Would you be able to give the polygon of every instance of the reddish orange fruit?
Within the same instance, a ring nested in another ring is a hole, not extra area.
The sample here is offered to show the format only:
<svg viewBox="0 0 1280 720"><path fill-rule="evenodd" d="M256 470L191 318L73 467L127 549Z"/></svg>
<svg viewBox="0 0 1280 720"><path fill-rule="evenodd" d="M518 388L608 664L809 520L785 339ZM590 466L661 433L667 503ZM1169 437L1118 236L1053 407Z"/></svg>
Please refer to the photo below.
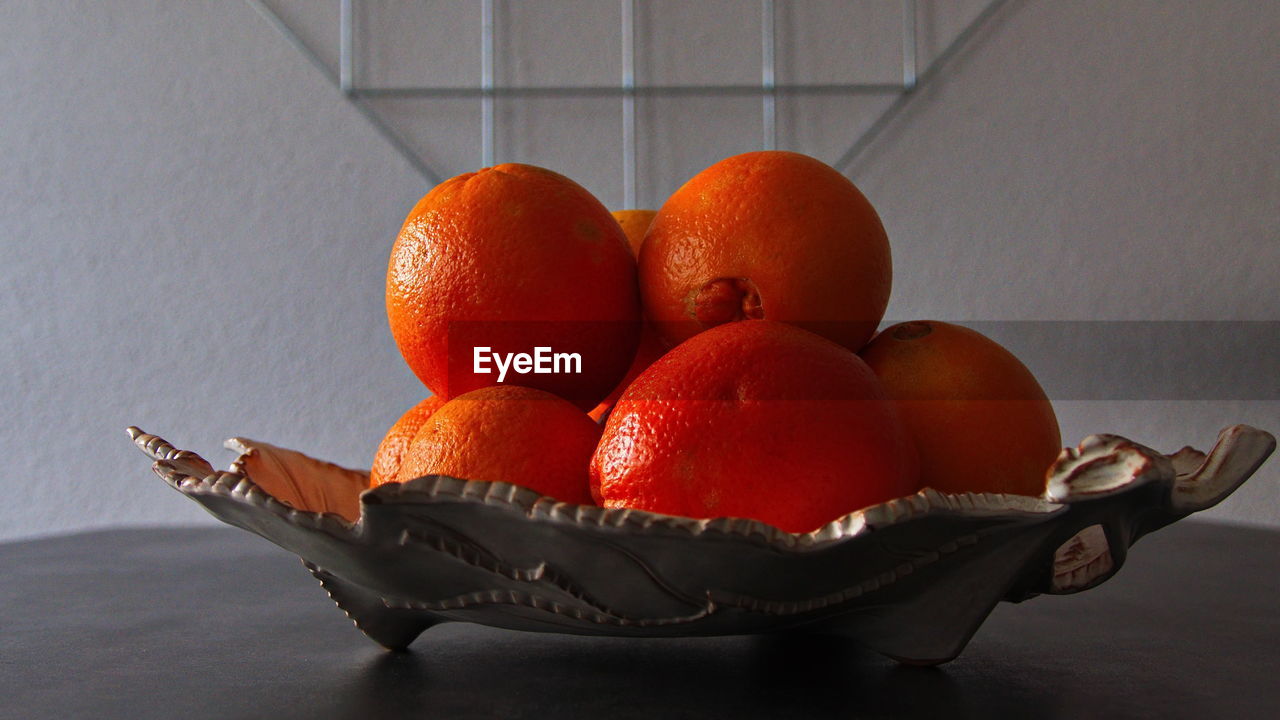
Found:
<svg viewBox="0 0 1280 720"><path fill-rule="evenodd" d="M885 329L860 354L894 399L920 456L922 483L944 492L989 492L1039 496L1044 492L1045 473L1062 449L1059 427L1051 404L1035 377L1017 358L1000 345L972 329L939 321L919 321L898 324Z"/></svg>
<svg viewBox="0 0 1280 720"><path fill-rule="evenodd" d="M648 322L643 321L639 344L632 362L624 377L610 394L588 414L595 420L600 420L616 402L628 385L655 360L663 355L666 349ZM623 229L633 253L638 256L646 232L657 211L639 209L615 211L612 214Z"/></svg>
<svg viewBox="0 0 1280 720"><path fill-rule="evenodd" d="M622 229L602 204L580 185L552 171L527 165L504 164L451 178L430 191L410 212L391 252L386 289L387 311L392 334L410 369L436 394L449 399L478 388L505 382L551 391L585 409L593 407L615 387L632 361L639 335L639 304L634 261Z"/></svg>
<svg viewBox="0 0 1280 720"><path fill-rule="evenodd" d="M398 472L404 454L422 424L445 403L441 396L433 395L423 400L403 414L391 427L385 435L375 454L370 475L371 486L375 486L394 479Z"/></svg>
<svg viewBox="0 0 1280 720"><path fill-rule="evenodd" d="M889 243L878 215L854 184L834 169L813 158L791 152L761 151L734 156L716 163L692 178L663 204L650 226L639 258L641 290L646 313L669 347L715 325L742 319L770 319L797 325L856 351L872 336L884 313L889 297L892 271Z"/></svg>
<svg viewBox="0 0 1280 720"><path fill-rule="evenodd" d="M409 445L394 481L403 482L426 475L446 475L463 479L516 484L564 502L591 504L587 466L600 435L600 427L581 410L551 393L519 386L507 385L482 388L450 400L425 421Z"/></svg>
<svg viewBox="0 0 1280 720"><path fill-rule="evenodd" d="M913 492L916 488L913 453L893 407L871 371L854 353L805 330L778 322L756 321L722 325L706 331L677 346L643 372L624 393L610 415L591 463L592 493L602 505L697 517L729 516L754 518L791 532L807 532L849 512Z"/></svg>

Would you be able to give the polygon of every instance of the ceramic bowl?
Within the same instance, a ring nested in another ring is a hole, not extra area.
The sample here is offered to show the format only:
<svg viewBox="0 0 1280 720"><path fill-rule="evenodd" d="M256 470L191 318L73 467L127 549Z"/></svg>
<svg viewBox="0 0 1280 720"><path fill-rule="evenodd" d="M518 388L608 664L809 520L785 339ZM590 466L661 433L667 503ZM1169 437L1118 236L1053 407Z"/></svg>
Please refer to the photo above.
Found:
<svg viewBox="0 0 1280 720"><path fill-rule="evenodd" d="M401 650L433 624L460 621L530 631L646 637L798 632L839 634L904 663L935 664L955 658L998 602L1088 590L1114 575L1137 538L1221 501L1250 476L1275 448L1275 438L1259 429L1238 425L1224 429L1208 455L1188 447L1168 456L1118 436L1095 435L1064 451L1050 471L1043 497L984 494L943 494L930 489L846 515L809 534L791 534L754 520L682 518L632 510L565 504L513 485L434 476L368 489L368 475L261 442L233 438L225 444L239 455L227 471L217 471L204 459L133 427L128 432L161 478L224 522L243 528L297 554L361 631L385 647Z"/></svg>

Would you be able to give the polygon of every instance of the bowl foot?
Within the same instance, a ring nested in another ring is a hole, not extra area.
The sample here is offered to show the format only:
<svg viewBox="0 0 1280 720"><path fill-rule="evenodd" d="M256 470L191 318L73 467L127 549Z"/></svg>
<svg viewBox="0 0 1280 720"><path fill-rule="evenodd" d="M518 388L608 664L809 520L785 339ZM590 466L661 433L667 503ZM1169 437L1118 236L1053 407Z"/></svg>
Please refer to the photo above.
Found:
<svg viewBox="0 0 1280 720"><path fill-rule="evenodd" d="M320 582L331 598L366 636L391 651L406 651L411 643L423 632L440 621L422 611L387 607L381 597L352 583L347 582L312 563L304 561L304 565Z"/></svg>

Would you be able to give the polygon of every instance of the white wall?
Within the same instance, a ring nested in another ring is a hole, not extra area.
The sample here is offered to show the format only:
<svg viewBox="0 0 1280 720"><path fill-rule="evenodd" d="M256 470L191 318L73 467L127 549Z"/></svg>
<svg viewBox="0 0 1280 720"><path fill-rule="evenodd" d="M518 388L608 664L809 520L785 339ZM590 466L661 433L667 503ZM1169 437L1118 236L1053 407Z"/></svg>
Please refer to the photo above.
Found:
<svg viewBox="0 0 1280 720"><path fill-rule="evenodd" d="M0 317L0 399L6 412L0 445L0 539L122 524L213 522L153 476L122 430L131 423L221 461L220 439L239 434L294 447L340 463L364 466L386 427L424 392L394 351L381 305L386 253L404 215L427 186L330 84L247 6L238 0L30 2L0 8ZM1165 2L1012 0L936 80L922 90L850 172L880 211L894 244L896 275L890 317L972 320L1280 320L1280 70L1274 39L1280 35L1280 5L1246 0ZM499 103L499 159L542 163L573 176L616 208L621 201L618 102L597 99ZM615 2L500 4L499 22L524 29L502 41L503 82L612 81ZM698 168L759 143L757 99L664 100L641 105L641 202L654 205ZM1118 432L1165 450L1210 444L1220 427L1236 421L1280 431L1275 385L1257 385L1231 400L1060 400L1057 405L1069 442L1092 432ZM756 57L740 50L754 31L748 21L722 31L708 21L745 3L723 0L698 8L666 0L640 16L644 77L697 80L715 64L738 81L753 82ZM830 1L805 12L780 1L780 30L811 50L780 49L780 69L802 80L828 72L813 47L865 72L858 80L893 80L897 61L877 43L891 30L896 2L880 3L857 25L812 20L849 11ZM405 4L382 2L362 19L364 81L415 82L418 62L458 84L471 82L474 36L440 60L441 42L395 14ZM436 165L450 174L479 165L476 102L383 101L378 107ZM887 100L821 98L783 104L779 143L833 160ZM1280 525L1280 461L1274 460L1211 516ZM921 3L922 55L935 54L981 3ZM313 40L334 38L337 4L276 3ZM1143 368L1147 351L1137 348L1116 362ZM555 32L572 21L595 29L570 36Z"/></svg>

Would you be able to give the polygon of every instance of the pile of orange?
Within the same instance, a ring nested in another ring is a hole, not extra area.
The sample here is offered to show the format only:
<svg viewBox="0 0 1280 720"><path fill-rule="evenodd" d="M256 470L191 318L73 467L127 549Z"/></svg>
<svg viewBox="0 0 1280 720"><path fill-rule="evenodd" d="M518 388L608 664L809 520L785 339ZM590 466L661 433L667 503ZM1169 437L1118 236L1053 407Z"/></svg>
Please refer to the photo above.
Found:
<svg viewBox="0 0 1280 720"><path fill-rule="evenodd" d="M749 517L795 533L811 531L845 514L929 487L945 492L996 492L1041 495L1045 472L1059 452L1059 431L1051 405L1032 374L1008 351L971 329L935 321L904 322L876 333L890 298L892 268L888 237L873 206L847 178L812 157L768 150L729 157L698 173L658 209L610 212L586 190L561 174L528 165L505 164L452 178L429 192L411 211L392 249L385 296L392 335L408 365L432 393L393 424L377 452L372 473L373 485L435 475L520 485L564 502L700 517Z"/></svg>

